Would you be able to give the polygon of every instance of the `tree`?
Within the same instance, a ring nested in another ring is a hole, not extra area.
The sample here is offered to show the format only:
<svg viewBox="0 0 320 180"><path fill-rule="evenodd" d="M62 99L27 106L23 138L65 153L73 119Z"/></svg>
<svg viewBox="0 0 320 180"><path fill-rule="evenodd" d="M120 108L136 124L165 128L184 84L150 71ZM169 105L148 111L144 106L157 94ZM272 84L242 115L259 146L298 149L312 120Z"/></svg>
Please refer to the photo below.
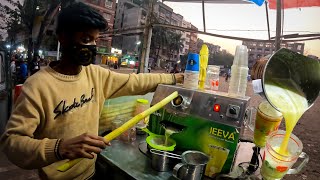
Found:
<svg viewBox="0 0 320 180"><path fill-rule="evenodd" d="M34 51L35 55L38 55L38 52L41 44L43 40L43 38L46 32L46 30L52 20L54 16L55 15L57 14L59 10L60 2L57 0L53 0L46 3L50 3L48 4L43 5L44 9L44 11L42 14L42 21L40 26L39 33L36 39L34 47Z"/></svg>
<svg viewBox="0 0 320 180"><path fill-rule="evenodd" d="M175 32L170 32L168 33L167 34L168 37L167 37L169 41L168 46L169 52L168 50L169 57L169 61L171 57L176 51L178 53L183 50L184 46L183 41L185 40L182 38L182 34L178 34Z"/></svg>
<svg viewBox="0 0 320 180"><path fill-rule="evenodd" d="M227 52L227 53L218 52L218 53L210 55L209 59L209 63L207 64L214 65L223 65L225 67L231 67L233 63L234 56L231 54Z"/></svg>
<svg viewBox="0 0 320 180"><path fill-rule="evenodd" d="M151 50L155 53L156 57L155 62L156 60L156 64L158 63L160 52L160 50L167 46L168 44L167 30L165 28L156 26L158 27L156 27L153 28L153 33L152 37L151 46L150 45Z"/></svg>
<svg viewBox="0 0 320 180"><path fill-rule="evenodd" d="M7 0L0 3L0 28L6 31L8 35L7 39L11 45L12 46L16 45L15 44L16 38L18 33L25 30L25 26L21 23L21 12L22 6L19 1L17 2L11 0Z"/></svg>
<svg viewBox="0 0 320 180"><path fill-rule="evenodd" d="M20 32L24 32L27 34L28 44L28 58L29 64L32 60L34 55L38 55L38 51L39 49L48 26L52 20L54 15L58 13L58 9L60 4L60 0L25 0L23 5L18 1L9 0L5 0L6 4L2 3L0 6L1 10L0 17L6 29L11 42L14 41L16 34ZM62 0L61 2L64 6L70 2L73 2L73 0ZM33 33L33 32L37 26L39 29L38 33ZM39 20L38 22L35 20Z"/></svg>

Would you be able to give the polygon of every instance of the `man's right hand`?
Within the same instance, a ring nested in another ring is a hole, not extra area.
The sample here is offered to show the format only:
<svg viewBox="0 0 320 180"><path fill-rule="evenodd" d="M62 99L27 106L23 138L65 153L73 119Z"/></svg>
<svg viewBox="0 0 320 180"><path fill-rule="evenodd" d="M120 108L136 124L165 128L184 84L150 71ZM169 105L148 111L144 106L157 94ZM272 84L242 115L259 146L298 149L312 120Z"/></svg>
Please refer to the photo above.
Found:
<svg viewBox="0 0 320 180"><path fill-rule="evenodd" d="M59 147L59 154L65 159L88 158L91 159L95 158L93 153L97 154L101 152L107 145L111 144L108 142L102 137L85 133L81 135L74 138L69 139L65 140L62 141Z"/></svg>

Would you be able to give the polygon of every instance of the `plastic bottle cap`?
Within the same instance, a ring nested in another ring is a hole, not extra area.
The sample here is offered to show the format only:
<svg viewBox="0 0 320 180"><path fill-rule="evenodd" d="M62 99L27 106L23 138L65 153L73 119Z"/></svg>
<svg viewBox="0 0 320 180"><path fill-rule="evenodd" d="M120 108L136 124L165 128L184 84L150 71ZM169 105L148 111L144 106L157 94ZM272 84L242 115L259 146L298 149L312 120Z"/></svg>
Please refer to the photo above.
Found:
<svg viewBox="0 0 320 180"><path fill-rule="evenodd" d="M199 68L200 58L199 54L191 53L189 53L188 56L186 67L186 69L184 70L189 71L199 71Z"/></svg>
<svg viewBox="0 0 320 180"><path fill-rule="evenodd" d="M149 104L149 101L146 99L137 99L137 102L140 103L145 104Z"/></svg>

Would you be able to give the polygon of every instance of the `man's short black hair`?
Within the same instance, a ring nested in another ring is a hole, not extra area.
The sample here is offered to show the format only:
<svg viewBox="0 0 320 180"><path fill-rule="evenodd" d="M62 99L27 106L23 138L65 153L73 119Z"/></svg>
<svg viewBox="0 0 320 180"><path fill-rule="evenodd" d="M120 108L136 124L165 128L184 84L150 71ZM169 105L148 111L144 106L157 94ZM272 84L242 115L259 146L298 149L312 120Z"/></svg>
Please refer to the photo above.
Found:
<svg viewBox="0 0 320 180"><path fill-rule="evenodd" d="M89 29L98 29L101 31L106 29L107 27L107 22L101 14L100 14L95 10L89 6L81 2L76 2L63 9L60 13L58 17L58 22L56 30L56 34L67 33L81 32L86 30Z"/></svg>

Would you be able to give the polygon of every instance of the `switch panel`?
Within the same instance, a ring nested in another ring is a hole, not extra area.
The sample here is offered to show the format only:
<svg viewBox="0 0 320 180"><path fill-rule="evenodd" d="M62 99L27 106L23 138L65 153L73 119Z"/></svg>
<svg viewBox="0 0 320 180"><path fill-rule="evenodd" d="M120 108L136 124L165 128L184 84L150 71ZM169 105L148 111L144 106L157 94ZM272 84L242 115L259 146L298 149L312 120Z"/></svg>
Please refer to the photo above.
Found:
<svg viewBox="0 0 320 180"><path fill-rule="evenodd" d="M235 118L235 119L239 118L240 112L240 106L236 105L229 104L227 109L226 116L228 117Z"/></svg>

